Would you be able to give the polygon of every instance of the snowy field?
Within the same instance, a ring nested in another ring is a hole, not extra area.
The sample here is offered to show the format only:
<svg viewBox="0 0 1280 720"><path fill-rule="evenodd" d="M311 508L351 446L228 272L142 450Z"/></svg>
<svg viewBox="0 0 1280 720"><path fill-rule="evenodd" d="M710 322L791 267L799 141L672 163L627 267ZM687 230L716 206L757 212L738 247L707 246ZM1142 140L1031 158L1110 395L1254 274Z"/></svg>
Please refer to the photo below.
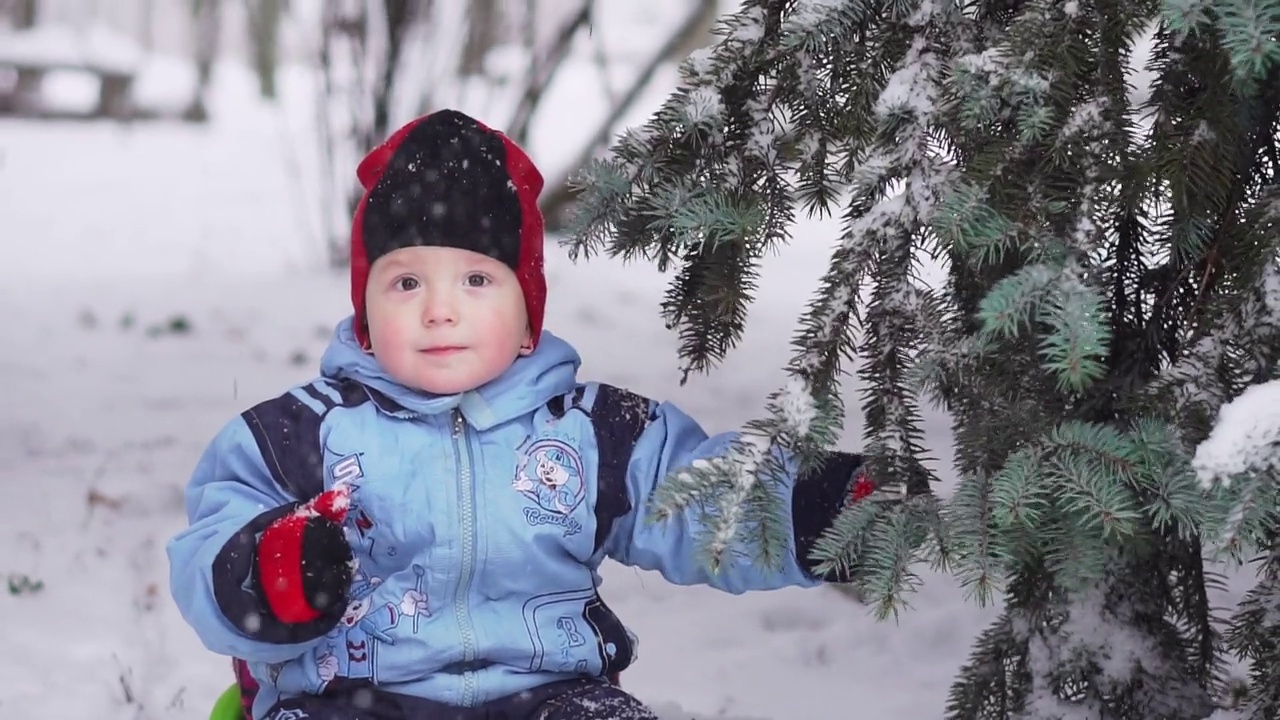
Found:
<svg viewBox="0 0 1280 720"><path fill-rule="evenodd" d="M0 659L0 718L125 720L202 718L230 678L226 660L206 653L168 599L164 542L184 524L180 493L199 452L222 424L246 407L311 377L333 324L348 312L346 279L321 268L313 197L300 180L310 168L302 115L259 106L249 76L231 67L220 71L210 127L0 123L0 230L4 249L0 309L8 335L0 359L5 388L0 405L0 485L8 516L0 525L0 573L24 591L23 579L41 584L38 590L0 593L0 633L8 650ZM623 675L624 687L674 718L765 720L927 719L941 717L947 690L974 637L995 614L967 604L949 578L931 576L898 622L877 623L865 608L830 589L728 596L703 588L674 588L656 575L614 565L605 568L604 596L641 638L640 661ZM719 371L680 388L675 336L663 329L657 310L665 280L650 268L600 260L573 266L559 249L549 248L549 327L578 346L585 359L583 375L677 402L713 431L734 428L758 413L765 395L778 386L798 314L825 263L834 227L813 222L798 229L795 243L769 262L744 344ZM537 162L553 166L566 160L553 132L542 130L530 147ZM935 456L949 456L947 418L934 414L925 429ZM567 98L540 126L554 129L580 110ZM853 415L843 445L856 450L861 422Z"/></svg>

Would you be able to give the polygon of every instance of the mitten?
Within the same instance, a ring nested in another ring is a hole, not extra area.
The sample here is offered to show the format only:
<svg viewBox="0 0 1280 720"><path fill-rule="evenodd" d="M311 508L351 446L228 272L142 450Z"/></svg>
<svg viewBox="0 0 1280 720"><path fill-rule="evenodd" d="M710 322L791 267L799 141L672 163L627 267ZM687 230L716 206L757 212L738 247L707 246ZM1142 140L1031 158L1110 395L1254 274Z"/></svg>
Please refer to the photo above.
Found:
<svg viewBox="0 0 1280 720"><path fill-rule="evenodd" d="M353 576L353 555L342 527L349 504L349 488L338 487L321 494L270 524L263 532L258 542L257 560L261 590L268 607L279 621L291 624L306 623L334 613L336 606L345 606L347 592Z"/></svg>

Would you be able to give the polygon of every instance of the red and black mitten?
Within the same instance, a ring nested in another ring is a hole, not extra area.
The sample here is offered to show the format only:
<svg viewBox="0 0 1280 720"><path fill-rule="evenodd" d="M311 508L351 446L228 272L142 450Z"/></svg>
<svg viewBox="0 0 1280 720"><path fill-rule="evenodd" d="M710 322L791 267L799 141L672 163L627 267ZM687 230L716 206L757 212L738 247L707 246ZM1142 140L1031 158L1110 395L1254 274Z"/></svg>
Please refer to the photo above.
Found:
<svg viewBox="0 0 1280 720"><path fill-rule="evenodd" d="M346 605L346 596L353 576L353 555L342 527L349 505L349 488L338 487L321 494L270 524L262 533L257 546L257 567L261 592L268 607L278 621L288 624L310 623L326 616L336 617Z"/></svg>
<svg viewBox="0 0 1280 720"><path fill-rule="evenodd" d="M845 509L853 504L866 501L874 496L879 488L865 473L862 458L859 454L833 452L817 471L814 476L796 484L792 497L792 515L796 557L803 569L813 577L830 582L848 582L849 576L835 571L821 575L817 573L817 563L809 557L819 539Z"/></svg>

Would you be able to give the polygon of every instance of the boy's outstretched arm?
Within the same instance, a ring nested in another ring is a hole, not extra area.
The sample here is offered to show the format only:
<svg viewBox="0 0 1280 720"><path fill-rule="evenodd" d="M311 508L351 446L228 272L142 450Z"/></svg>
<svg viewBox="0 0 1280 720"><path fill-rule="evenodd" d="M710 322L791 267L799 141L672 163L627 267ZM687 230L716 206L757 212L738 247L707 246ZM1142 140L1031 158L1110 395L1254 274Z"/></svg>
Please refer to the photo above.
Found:
<svg viewBox="0 0 1280 720"><path fill-rule="evenodd" d="M254 407L225 426L201 456L184 494L189 526L168 542L171 592L180 611L208 649L216 653L261 662L281 662L300 656L313 642L334 627L345 608L345 593L350 581L350 551L340 525L314 512L315 501L298 502L323 486L323 463L318 414L289 394Z"/></svg>
<svg viewBox="0 0 1280 720"><path fill-rule="evenodd" d="M771 570L752 563L749 557L727 555L719 571L712 575L699 553L700 529L695 511L689 510L666 522L648 520L649 499L668 474L699 460L725 454L736 435L731 432L710 437L698 423L672 404L653 402L625 390L599 384L589 411L596 427L600 456L598 503L613 503L617 511L603 547L603 553L625 564L659 572L675 584L705 584L732 593L795 586L815 586L832 579L817 576L807 558L815 542L847 504L862 463L859 455L836 452L816 476L797 484L793 473L784 485L779 498L792 528L791 551L780 568ZM625 489L626 498L608 497Z"/></svg>

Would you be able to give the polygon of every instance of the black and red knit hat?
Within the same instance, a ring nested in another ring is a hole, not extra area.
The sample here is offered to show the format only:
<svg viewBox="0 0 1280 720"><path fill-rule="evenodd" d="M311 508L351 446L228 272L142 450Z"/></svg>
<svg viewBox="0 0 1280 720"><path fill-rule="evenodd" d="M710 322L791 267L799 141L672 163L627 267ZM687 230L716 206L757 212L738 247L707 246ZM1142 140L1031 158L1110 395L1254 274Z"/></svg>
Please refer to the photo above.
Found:
<svg viewBox="0 0 1280 720"><path fill-rule="evenodd" d="M544 220L536 201L545 181L526 153L507 136L456 110L443 110L413 120L396 131L361 161L356 172L365 192L355 212L351 240L351 296L355 315L354 334L364 349L370 348L364 299L369 269L378 258L398 248L417 246L442 246L471 250L500 260L514 271L522 288L534 346L541 332L546 294L543 257Z"/></svg>

